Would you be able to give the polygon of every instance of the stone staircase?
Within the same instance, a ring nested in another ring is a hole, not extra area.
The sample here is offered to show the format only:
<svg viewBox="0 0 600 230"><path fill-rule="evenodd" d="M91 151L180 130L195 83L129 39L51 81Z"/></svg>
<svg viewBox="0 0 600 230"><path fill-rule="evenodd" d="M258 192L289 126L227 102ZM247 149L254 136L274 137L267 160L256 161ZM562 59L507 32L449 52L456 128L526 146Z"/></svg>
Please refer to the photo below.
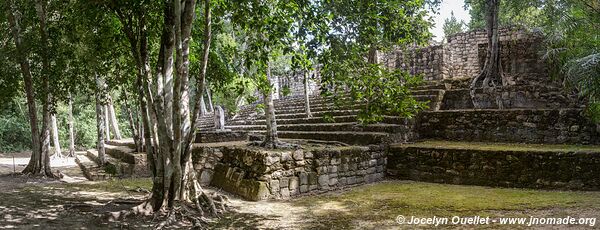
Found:
<svg viewBox="0 0 600 230"><path fill-rule="evenodd" d="M105 163L101 165L96 149L90 149L86 151L85 155L76 155L76 161L87 179L92 181L105 180L113 178L132 177L147 177L151 175L147 167L146 153L137 153L135 149L135 143L130 139L124 139L122 140L112 140L105 143L106 152L105 159Z"/></svg>
<svg viewBox="0 0 600 230"><path fill-rule="evenodd" d="M361 125L357 124L357 116L362 104L352 103L348 97L340 97L336 103L332 98L315 95L310 97L310 104L312 117L307 117L304 106L305 102L303 97L287 98L274 101L278 130L278 137L286 139L310 139L322 141L330 141L341 142L351 145L367 145L393 141L401 136L406 136L411 125L410 121L397 117L385 117L383 121L375 124ZM259 136L265 133L266 125L264 114L260 112L255 104L242 107L235 118L228 118L225 128L236 132L245 132L252 136ZM435 82L413 89L413 96L418 101L427 102L431 111L439 110L445 90L449 88L448 84ZM214 130L213 116L206 116L199 119L197 128L204 132Z"/></svg>

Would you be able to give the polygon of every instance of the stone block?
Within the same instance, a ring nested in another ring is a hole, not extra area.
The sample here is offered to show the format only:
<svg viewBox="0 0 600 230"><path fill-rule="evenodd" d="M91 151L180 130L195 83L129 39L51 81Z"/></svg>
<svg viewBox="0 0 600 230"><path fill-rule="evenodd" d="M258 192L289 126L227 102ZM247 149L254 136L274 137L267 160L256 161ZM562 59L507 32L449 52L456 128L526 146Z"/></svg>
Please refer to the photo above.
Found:
<svg viewBox="0 0 600 230"><path fill-rule="evenodd" d="M318 182L319 186L328 186L329 184L329 175L325 174L326 175L320 175L318 178Z"/></svg>
<svg viewBox="0 0 600 230"><path fill-rule="evenodd" d="M338 171L338 167L334 165L332 165L328 167L329 171L329 173L336 173Z"/></svg>
<svg viewBox="0 0 600 230"><path fill-rule="evenodd" d="M310 151L305 151L304 154L304 158L310 159L313 158L313 153Z"/></svg>
<svg viewBox="0 0 600 230"><path fill-rule="evenodd" d="M339 177L338 183L340 186L344 186L347 185L347 178L345 177L341 177L340 179Z"/></svg>
<svg viewBox="0 0 600 230"><path fill-rule="evenodd" d="M298 149L293 152L293 156L294 160L299 161L304 160L304 151L302 149Z"/></svg>
<svg viewBox="0 0 600 230"><path fill-rule="evenodd" d="M366 170L366 174L372 174L376 172L376 168L373 166L371 167L370 167Z"/></svg>
<svg viewBox="0 0 600 230"><path fill-rule="evenodd" d="M271 180L270 183L270 187L272 192L275 193L279 191L280 189L280 181L278 180Z"/></svg>
<svg viewBox="0 0 600 230"><path fill-rule="evenodd" d="M315 185L319 182L318 181L317 173L313 172L309 172L308 175L308 181L309 185Z"/></svg>
<svg viewBox="0 0 600 230"><path fill-rule="evenodd" d="M341 163L341 159L339 158L333 158L330 160L330 164L333 165L339 165Z"/></svg>
<svg viewBox="0 0 600 230"><path fill-rule="evenodd" d="M373 159L369 161L369 167L373 167L377 165L377 160L375 159Z"/></svg>
<svg viewBox="0 0 600 230"><path fill-rule="evenodd" d="M300 184L303 185L307 185L308 183L308 174L305 172L301 172L299 175L300 180Z"/></svg>
<svg viewBox="0 0 600 230"><path fill-rule="evenodd" d="M289 199L290 197L290 192L288 188L285 188L281 189L281 195L282 199Z"/></svg>
<svg viewBox="0 0 600 230"><path fill-rule="evenodd" d="M204 169L206 170L202 170L202 172L200 176L200 184L203 185L209 185L213 175L213 170L208 170Z"/></svg>
<svg viewBox="0 0 600 230"><path fill-rule="evenodd" d="M280 186L281 188L285 188L289 186L289 178L287 177L284 177L280 178Z"/></svg>
<svg viewBox="0 0 600 230"><path fill-rule="evenodd" d="M300 185L299 188L299 192L301 193L305 193L309 191L308 185Z"/></svg>
<svg viewBox="0 0 600 230"><path fill-rule="evenodd" d="M354 176L350 176L352 177L348 177L347 180L347 184L351 185L356 184L356 177Z"/></svg>
<svg viewBox="0 0 600 230"><path fill-rule="evenodd" d="M289 186L288 186L290 190L296 190L298 188L299 184L299 178L297 177L290 177L289 182Z"/></svg>
<svg viewBox="0 0 600 230"><path fill-rule="evenodd" d="M329 182L329 186L334 186L338 184L338 178L336 177L330 177Z"/></svg>

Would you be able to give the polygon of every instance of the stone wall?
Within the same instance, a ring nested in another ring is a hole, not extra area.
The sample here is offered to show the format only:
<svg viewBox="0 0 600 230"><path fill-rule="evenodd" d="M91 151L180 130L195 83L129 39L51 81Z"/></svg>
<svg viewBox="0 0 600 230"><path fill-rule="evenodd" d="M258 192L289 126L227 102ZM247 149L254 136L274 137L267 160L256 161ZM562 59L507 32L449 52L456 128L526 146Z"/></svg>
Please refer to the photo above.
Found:
<svg viewBox="0 0 600 230"><path fill-rule="evenodd" d="M575 93L569 93L559 88L529 85L502 86L491 92L484 91L481 89L475 90L475 100L478 104L478 109L494 109L498 108L496 99L496 95L500 95L504 109L519 108L546 109L547 108L559 109L564 108L576 108L583 104ZM444 95L443 101L440 110L473 109L473 104L469 89L457 89L455 90L447 90Z"/></svg>
<svg viewBox="0 0 600 230"><path fill-rule="evenodd" d="M380 180L384 177L384 167L386 163L385 149L379 146L363 147L325 147L290 150L267 150L244 146L201 147L197 145L193 151L194 168L201 174L201 183L212 185L241 196L249 200L284 199L304 194L325 192L345 187L374 182Z"/></svg>
<svg viewBox="0 0 600 230"><path fill-rule="evenodd" d="M396 60L394 60L394 66L408 71L412 74L422 74L424 80L430 81L433 80L439 80L444 78L443 73L444 64L443 60L444 56L444 47L440 45L436 45L423 48L404 51L396 51Z"/></svg>
<svg viewBox="0 0 600 230"><path fill-rule="evenodd" d="M600 153L574 152L527 151L458 149L444 149L413 147L397 147L392 149L388 156L387 174L396 178L441 183L464 184L490 186L540 188L576 189L581 190L600 190Z"/></svg>
<svg viewBox="0 0 600 230"><path fill-rule="evenodd" d="M471 78L479 74L484 62L487 48L487 36L485 30L475 30L450 36L447 43L420 48L416 48L405 50L399 50L383 55L383 62L388 66L407 70L414 74L423 74L425 80L439 80L453 78ZM546 65L540 56L543 38L541 34L512 28L503 28L499 30L502 66L509 84L535 84L555 82L548 77Z"/></svg>
<svg viewBox="0 0 600 230"><path fill-rule="evenodd" d="M418 130L421 139L431 139L475 141L510 142L559 144L566 143L589 144L600 144L600 133L596 130L596 126L586 117L581 109L554 109L548 110L514 109L512 110L484 110L421 112L419 116L420 120Z"/></svg>
<svg viewBox="0 0 600 230"><path fill-rule="evenodd" d="M278 77L278 83L279 87L278 96L279 99L283 99L293 97L299 97L304 95L304 72L295 72L288 75ZM311 71L309 79L309 95L316 95L320 94L320 75L319 71ZM290 89L290 94L283 96L283 88L286 87Z"/></svg>

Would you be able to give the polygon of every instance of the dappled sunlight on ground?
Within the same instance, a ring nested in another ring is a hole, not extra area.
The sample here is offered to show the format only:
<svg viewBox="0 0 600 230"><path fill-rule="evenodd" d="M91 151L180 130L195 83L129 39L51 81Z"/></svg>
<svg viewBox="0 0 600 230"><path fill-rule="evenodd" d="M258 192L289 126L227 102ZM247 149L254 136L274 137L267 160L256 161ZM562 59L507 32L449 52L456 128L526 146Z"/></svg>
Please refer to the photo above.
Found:
<svg viewBox="0 0 600 230"><path fill-rule="evenodd" d="M207 228L230 229L393 229L412 227L427 228L431 226L399 226L394 219L398 215L425 217L432 216L458 216L486 215L500 217L526 217L530 216L553 217L573 216L580 217L600 217L600 192L577 192L496 188L425 183L408 181L386 181L378 183L361 186L314 196L305 196L286 201L268 201L250 202L230 194L230 211L210 224ZM0 228L89 229L107 228L152 229L158 220L151 217L133 217L118 221L109 222L105 215L109 212L127 210L143 201L150 195L146 192L139 192L150 189L151 179L125 179L102 182L89 182L68 183L42 178L12 175L2 175L0 182ZM520 226L487 226L495 228L514 229ZM223 192L213 188L205 188L209 192ZM537 226L541 228L566 226ZM177 227L184 228L188 226L183 223ZM460 226L445 226L451 228L460 228ZM567 226L577 229L582 226Z"/></svg>

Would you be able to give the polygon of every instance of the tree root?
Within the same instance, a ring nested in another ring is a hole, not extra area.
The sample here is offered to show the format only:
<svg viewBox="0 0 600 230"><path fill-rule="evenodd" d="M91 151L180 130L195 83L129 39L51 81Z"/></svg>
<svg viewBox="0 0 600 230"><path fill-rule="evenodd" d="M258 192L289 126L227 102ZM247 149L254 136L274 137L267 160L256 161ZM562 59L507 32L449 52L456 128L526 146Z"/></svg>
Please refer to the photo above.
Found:
<svg viewBox="0 0 600 230"><path fill-rule="evenodd" d="M202 228L215 219L218 218L227 211L229 199L226 196L215 193L209 194L201 188L197 180L194 180L186 190L188 194L187 199L175 201L171 208L162 207L156 212L152 200L148 200L130 209L117 212L111 212L108 216L109 221L115 221L134 216L154 216L155 220L165 218L154 226L155 229L161 229L172 226L177 223L184 222L191 223L194 228Z"/></svg>

